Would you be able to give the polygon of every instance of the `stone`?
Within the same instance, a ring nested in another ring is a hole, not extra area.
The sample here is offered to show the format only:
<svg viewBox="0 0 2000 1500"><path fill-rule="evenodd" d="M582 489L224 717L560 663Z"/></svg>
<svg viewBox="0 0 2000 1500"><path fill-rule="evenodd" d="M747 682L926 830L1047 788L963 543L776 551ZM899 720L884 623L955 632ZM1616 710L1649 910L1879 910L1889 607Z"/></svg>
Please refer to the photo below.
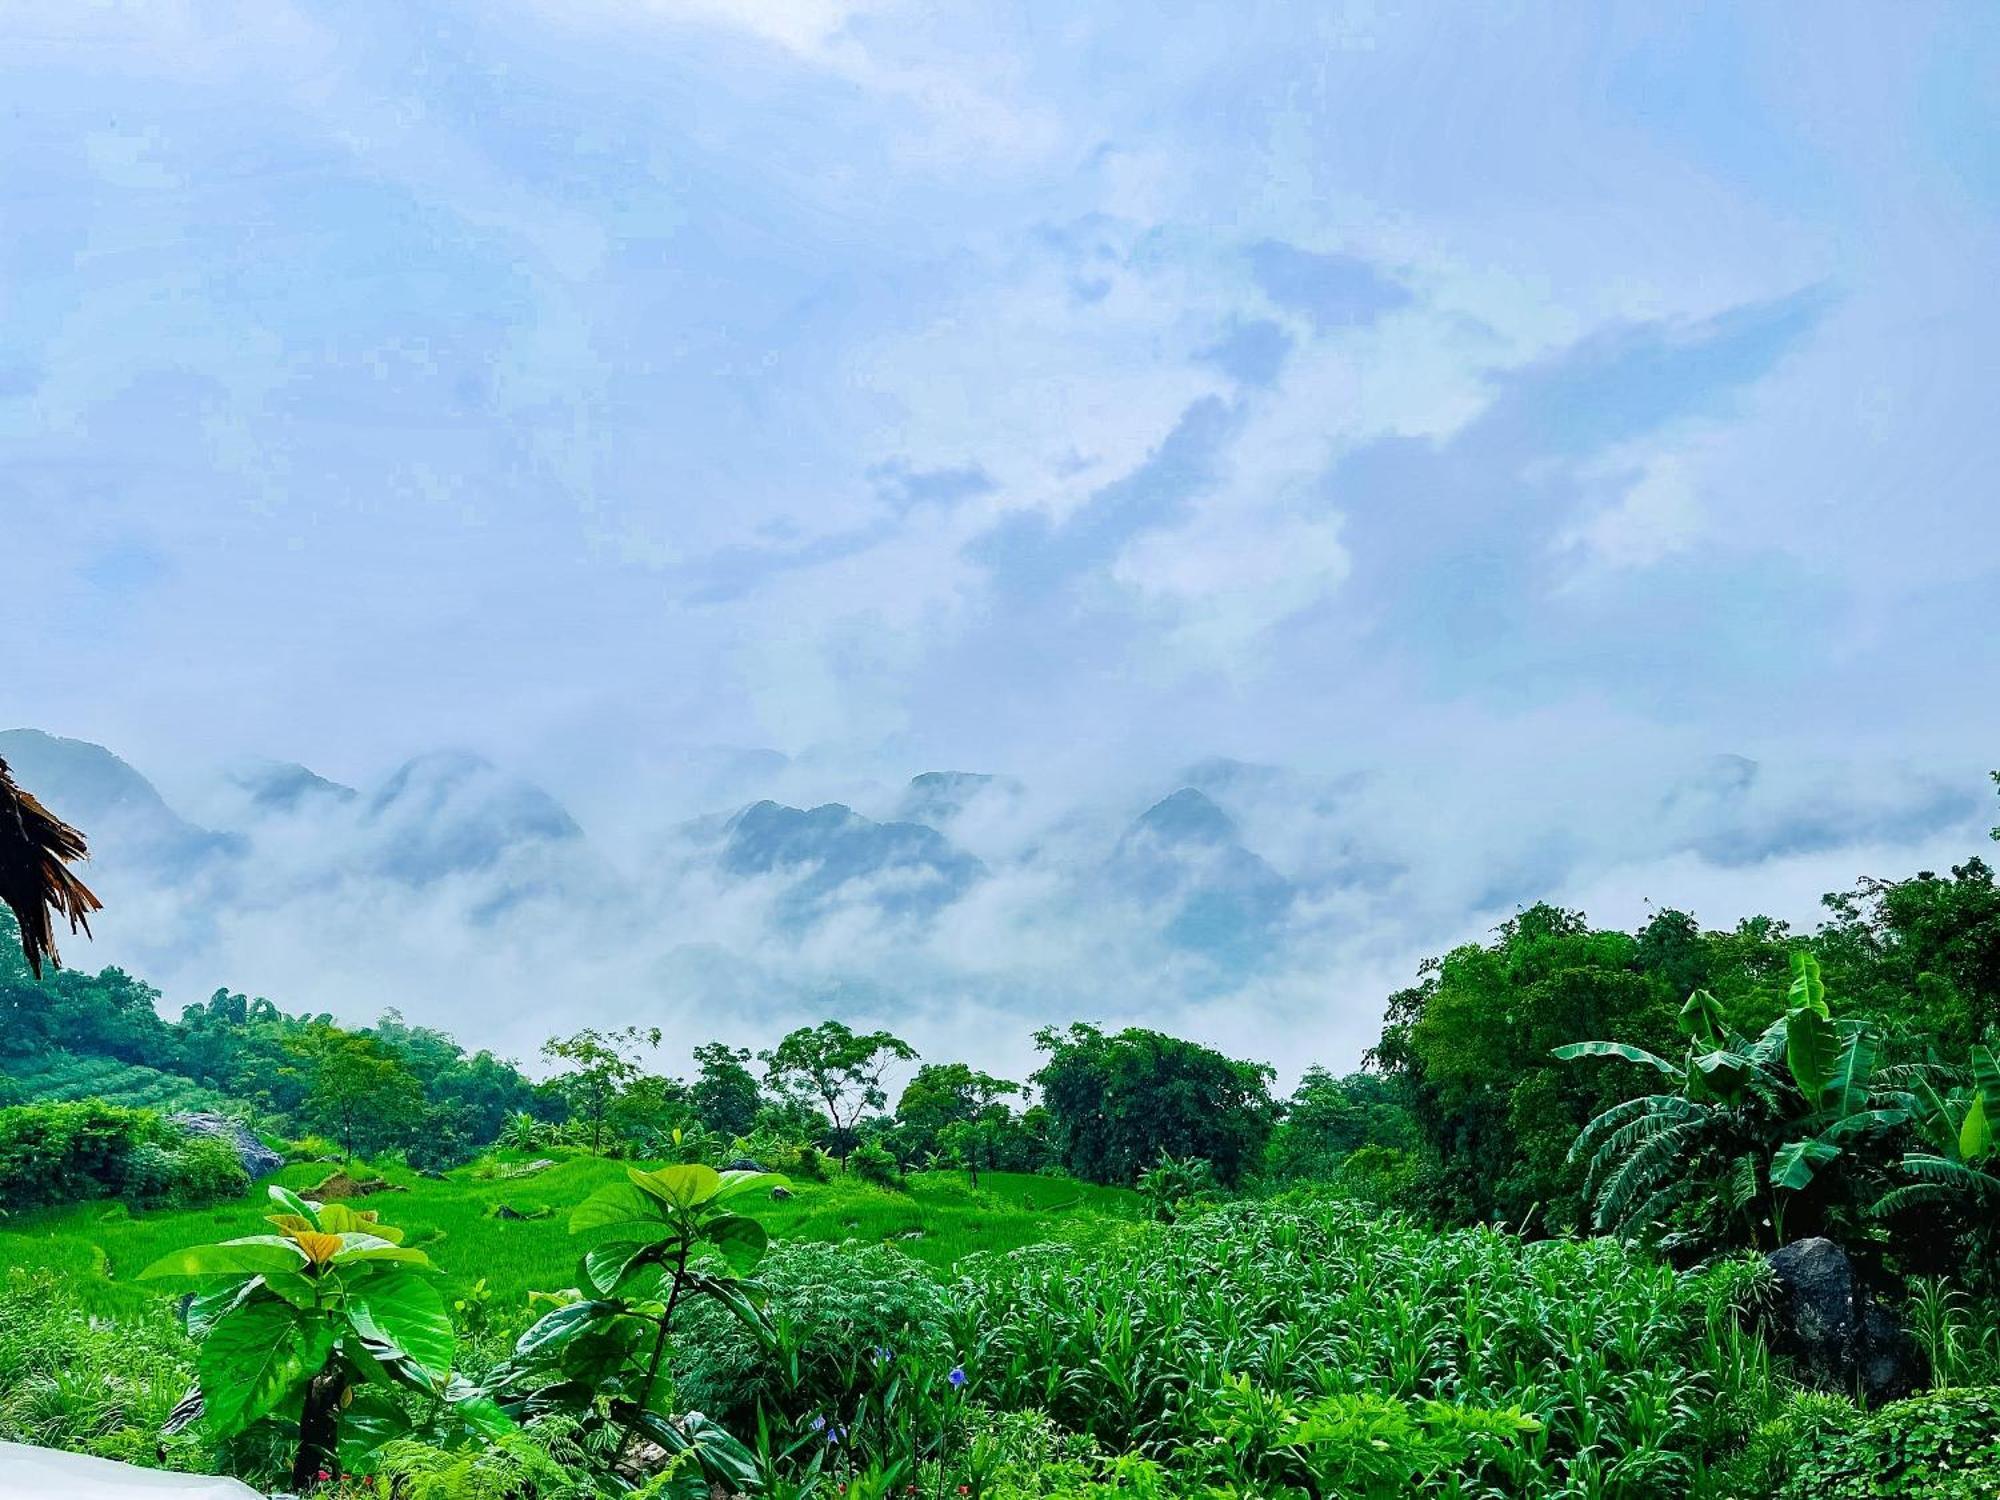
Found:
<svg viewBox="0 0 2000 1500"><path fill-rule="evenodd" d="M792 1199L795 1195L791 1190L779 1184L770 1190L770 1197L775 1201L786 1201Z"/></svg>
<svg viewBox="0 0 2000 1500"><path fill-rule="evenodd" d="M285 1165L284 1158L267 1146L241 1122L217 1113L198 1112L173 1114L166 1121L191 1137L202 1137L222 1140L235 1151L247 1175L254 1182L277 1171Z"/></svg>
<svg viewBox="0 0 2000 1500"><path fill-rule="evenodd" d="M765 1170L758 1162L746 1156L739 1156L725 1165L721 1170L730 1171L740 1171L761 1172Z"/></svg>
<svg viewBox="0 0 2000 1500"><path fill-rule="evenodd" d="M529 1216L505 1204L499 1204L492 1210L492 1218L509 1221L525 1221Z"/></svg>
<svg viewBox="0 0 2000 1500"><path fill-rule="evenodd" d="M1766 1322L1773 1348L1792 1359L1808 1382L1821 1389L1851 1395L1861 1393L1871 1405L1906 1397L1922 1385L1921 1358L1914 1344L1893 1313L1879 1304L1859 1276L1847 1252L1827 1238L1813 1237L1785 1246L1766 1257L1780 1292Z"/></svg>

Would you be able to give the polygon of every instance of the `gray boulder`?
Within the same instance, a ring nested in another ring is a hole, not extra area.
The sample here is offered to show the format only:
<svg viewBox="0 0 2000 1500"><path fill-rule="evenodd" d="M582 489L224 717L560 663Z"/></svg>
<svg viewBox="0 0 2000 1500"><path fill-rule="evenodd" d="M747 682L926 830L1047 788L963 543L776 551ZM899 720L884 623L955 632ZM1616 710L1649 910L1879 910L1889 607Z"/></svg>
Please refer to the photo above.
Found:
<svg viewBox="0 0 2000 1500"><path fill-rule="evenodd" d="M187 1136L220 1139L232 1147L252 1183L273 1173L285 1165L284 1158L267 1146L241 1122L216 1113L201 1112L176 1114L168 1117L167 1123L177 1127Z"/></svg>
<svg viewBox="0 0 2000 1500"><path fill-rule="evenodd" d="M722 1170L728 1171L740 1171L761 1172L765 1170L758 1162L747 1156L740 1156L726 1163Z"/></svg>
<svg viewBox="0 0 2000 1500"><path fill-rule="evenodd" d="M1829 1391L1864 1394L1870 1405L1906 1397L1922 1385L1921 1355L1893 1313L1876 1302L1845 1251L1831 1241L1816 1236L1783 1247L1767 1257L1780 1292L1767 1324L1774 1349L1792 1359L1808 1382Z"/></svg>

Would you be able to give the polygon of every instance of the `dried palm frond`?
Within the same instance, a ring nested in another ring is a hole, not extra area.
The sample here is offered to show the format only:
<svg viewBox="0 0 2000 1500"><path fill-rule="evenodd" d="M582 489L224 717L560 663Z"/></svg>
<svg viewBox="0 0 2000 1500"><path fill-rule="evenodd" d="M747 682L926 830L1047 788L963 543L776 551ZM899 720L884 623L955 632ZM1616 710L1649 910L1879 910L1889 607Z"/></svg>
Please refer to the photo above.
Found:
<svg viewBox="0 0 2000 1500"><path fill-rule="evenodd" d="M44 956L53 965L61 965L54 941L54 917L67 918L72 933L79 930L89 936L88 916L103 904L66 865L88 857L84 835L48 811L35 797L17 785L4 759L0 759L0 898L16 915L24 955L35 977L40 978Z"/></svg>

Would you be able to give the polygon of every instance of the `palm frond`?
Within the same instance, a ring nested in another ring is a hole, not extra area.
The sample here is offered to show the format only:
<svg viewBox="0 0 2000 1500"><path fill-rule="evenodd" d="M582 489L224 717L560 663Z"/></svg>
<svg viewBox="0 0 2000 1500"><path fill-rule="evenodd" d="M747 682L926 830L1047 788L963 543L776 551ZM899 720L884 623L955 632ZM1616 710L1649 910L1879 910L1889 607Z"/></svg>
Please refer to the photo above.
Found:
<svg viewBox="0 0 2000 1500"><path fill-rule="evenodd" d="M45 957L52 966L61 964L54 940L54 919L67 918L71 932L89 933L88 916L103 904L67 866L88 856L85 836L53 814L14 780L5 760L0 758L0 897L17 919L23 953L31 971L39 979Z"/></svg>

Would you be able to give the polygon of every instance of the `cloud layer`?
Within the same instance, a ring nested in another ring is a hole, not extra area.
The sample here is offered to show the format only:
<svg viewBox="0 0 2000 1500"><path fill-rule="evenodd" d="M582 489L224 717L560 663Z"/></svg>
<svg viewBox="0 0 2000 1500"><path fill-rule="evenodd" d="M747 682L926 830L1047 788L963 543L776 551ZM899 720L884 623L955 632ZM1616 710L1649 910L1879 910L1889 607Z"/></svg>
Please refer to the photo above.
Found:
<svg viewBox="0 0 2000 1500"><path fill-rule="evenodd" d="M1245 1045L1307 1026L1346 1056L1416 951L1544 893L1747 905L1976 839L1977 774L2000 738L1993 388L2000 169L1987 109L2000 59L1980 6L1822 8L1809 36L1782 17L1605 6L1567 16L1253 5L1163 19L1145 7L514 0L452 18L389 5L0 5L9 144L0 173L0 512L9 549L0 716L114 746L196 814L213 761L266 754L371 790L411 753L467 744L545 785L644 916L599 932L562 905L496 939L480 889L377 886L357 867L328 895L327 830L297 897L244 906L190 946L139 936L172 892L134 893L125 937L178 974L465 1015L632 1005L900 1005L942 1037L1068 1012L1166 1014ZM673 828L761 797L888 814L910 774L967 767L1018 777L1005 807L980 799L952 834L987 873L913 932L865 901L796 930L749 875L713 888ZM1215 797L1293 894L1256 976L1201 977L1110 884L1078 893L1148 806L1213 755L1284 769ZM1763 767L1747 792L1703 781L1723 754ZM281 872L285 835L242 833Z"/></svg>

